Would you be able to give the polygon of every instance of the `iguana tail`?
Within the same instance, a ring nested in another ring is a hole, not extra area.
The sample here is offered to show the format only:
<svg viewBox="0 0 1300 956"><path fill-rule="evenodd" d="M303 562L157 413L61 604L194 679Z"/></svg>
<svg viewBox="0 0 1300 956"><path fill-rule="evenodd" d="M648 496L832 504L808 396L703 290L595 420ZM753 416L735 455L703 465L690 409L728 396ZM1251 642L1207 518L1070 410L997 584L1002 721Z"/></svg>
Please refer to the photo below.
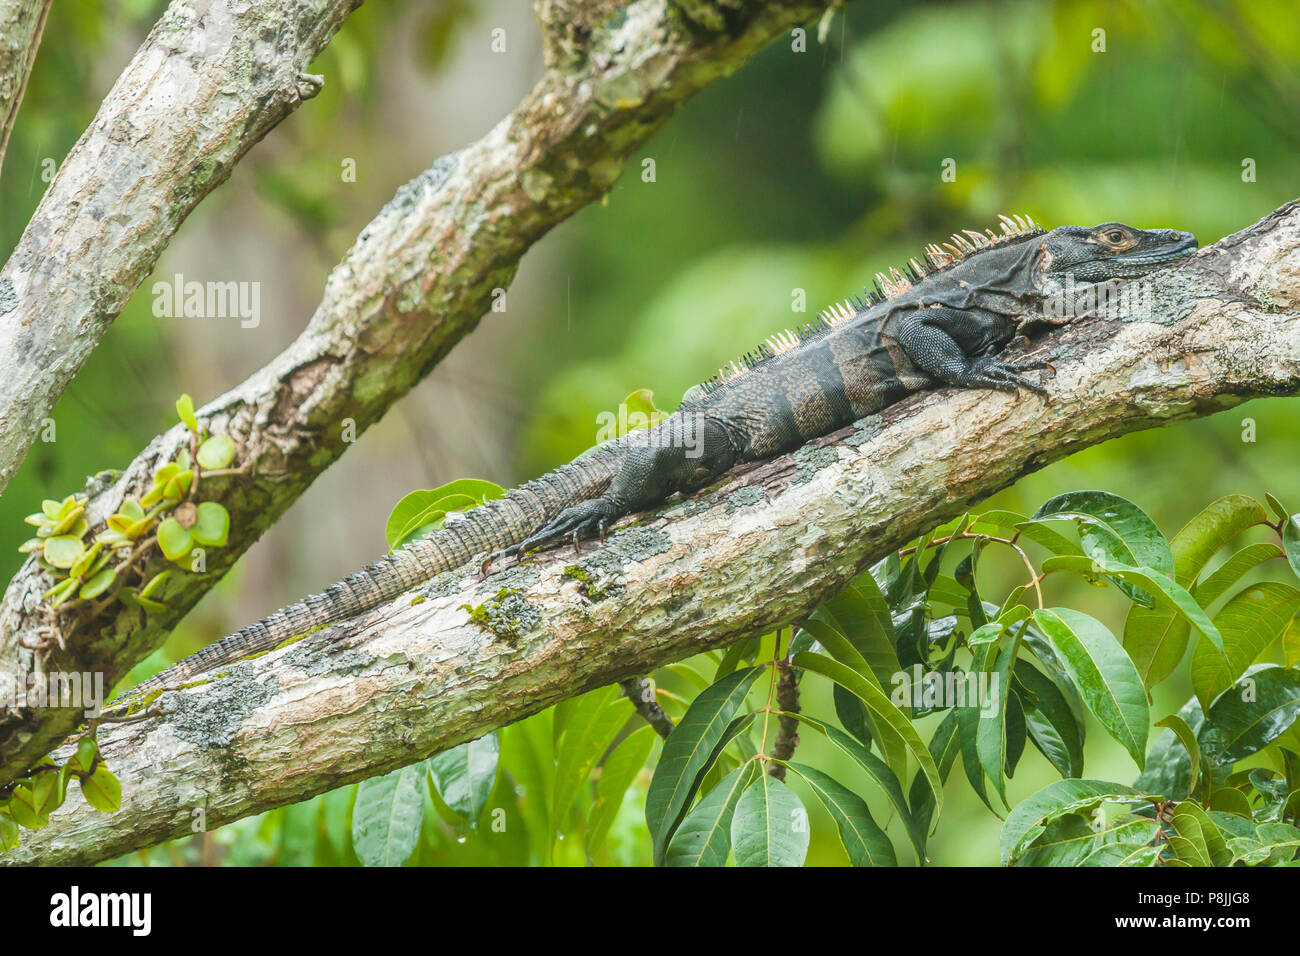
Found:
<svg viewBox="0 0 1300 956"><path fill-rule="evenodd" d="M498 549L518 544L569 506L604 493L624 452L622 439L601 446L571 462L480 507L465 512L462 518L403 548L377 560L321 592L286 607L210 645L132 688L128 693L133 698L152 691L176 687L193 676L273 648L316 627L343 620L379 606L440 573L459 568Z"/></svg>

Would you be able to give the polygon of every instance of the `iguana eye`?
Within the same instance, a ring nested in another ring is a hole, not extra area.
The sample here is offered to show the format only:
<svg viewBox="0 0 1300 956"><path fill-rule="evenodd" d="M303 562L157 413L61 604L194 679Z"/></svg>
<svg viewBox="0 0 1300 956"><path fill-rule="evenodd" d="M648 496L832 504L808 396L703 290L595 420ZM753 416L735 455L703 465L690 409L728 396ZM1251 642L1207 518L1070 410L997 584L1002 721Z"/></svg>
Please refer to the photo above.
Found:
<svg viewBox="0 0 1300 956"><path fill-rule="evenodd" d="M1125 236L1121 230L1113 229L1105 233L1104 238L1109 242L1117 244L1125 240Z"/></svg>

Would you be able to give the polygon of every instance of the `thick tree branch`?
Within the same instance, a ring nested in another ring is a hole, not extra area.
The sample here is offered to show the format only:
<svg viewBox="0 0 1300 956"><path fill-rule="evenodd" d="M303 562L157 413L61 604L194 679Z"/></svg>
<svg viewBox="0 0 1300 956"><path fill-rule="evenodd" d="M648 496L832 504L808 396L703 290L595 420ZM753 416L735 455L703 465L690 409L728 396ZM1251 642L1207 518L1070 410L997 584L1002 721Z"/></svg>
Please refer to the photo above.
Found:
<svg viewBox="0 0 1300 956"><path fill-rule="evenodd" d="M552 67L519 107L481 140L439 162L403 188L366 229L327 280L324 296L303 335L267 367L199 412L199 419L213 432L230 434L238 443L237 463L252 469L246 474L204 480L201 497L223 502L233 518L230 544L210 553L206 573L173 575L164 595L169 610L143 616L115 605L99 618L53 617L39 597L52 583L32 561L10 582L0 613L0 681L35 671L32 644L59 644L43 662L45 670L106 673L108 684L160 643L166 633L329 464L419 380L489 309L494 291L508 286L522 254L548 229L608 191L629 155L641 146L685 98L734 70L771 39L819 11L829 0L723 6L729 11L721 33L710 33L662 0L629 3L539 3ZM22 772L81 721L78 710L0 711L0 786ZM189 441L179 426L154 440L111 488L95 494L86 512L93 527L114 511L125 496L144 492L154 469ZM157 557L151 571L167 566Z"/></svg>
<svg viewBox="0 0 1300 956"><path fill-rule="evenodd" d="M52 0L0 0L0 170L4 169L3 162L12 128L22 100L39 45Z"/></svg>
<svg viewBox="0 0 1300 956"><path fill-rule="evenodd" d="M124 785L123 808L116 816L101 815L73 799L3 862L90 863L188 833L198 809L211 827L410 763L538 711L570 696L801 618L876 559L1025 474L1075 451L1126 433L1228 408L1253 397L1300 392L1300 206L1289 204L1258 224L1203 251L1191 264L1149 279L1150 308L1123 321L1079 320L1046 342L1058 370L1049 399L956 389L917 395L870 419L627 526L580 559L586 575L565 574L575 557L566 547L480 581L468 569L374 611L158 700L161 716L100 730L101 751ZM465 604L482 607L488 624L472 621Z"/></svg>
<svg viewBox="0 0 1300 956"><path fill-rule="evenodd" d="M361 0L330 0L320 3L276 0L254 3L220 0L200 4L174 0L106 97L95 119L65 159L0 275L0 356L4 356L5 374L0 380L0 493L9 484L54 404L144 278L185 218L209 192L226 180L241 157L273 127L320 88L320 80L303 72Z"/></svg>

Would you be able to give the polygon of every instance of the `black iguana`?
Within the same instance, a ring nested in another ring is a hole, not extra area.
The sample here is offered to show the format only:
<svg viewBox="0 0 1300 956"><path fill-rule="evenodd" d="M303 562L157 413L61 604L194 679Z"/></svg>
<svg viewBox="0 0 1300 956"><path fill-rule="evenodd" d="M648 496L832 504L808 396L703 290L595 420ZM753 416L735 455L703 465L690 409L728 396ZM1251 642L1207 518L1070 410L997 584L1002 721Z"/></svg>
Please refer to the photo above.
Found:
<svg viewBox="0 0 1300 956"><path fill-rule="evenodd" d="M1092 284L1138 277L1189 255L1198 246L1194 235L1176 230L1141 230L1114 221L1094 227L1063 226L1046 232L1030 219L1001 217L1001 233L966 231L925 250L923 263L912 258L904 269L877 275L874 290L823 311L812 325L779 333L686 394L678 410L660 424L607 443L360 570L332 586L216 642L132 689L131 696L176 686L196 674L266 650L317 627L350 618L442 573L479 559L521 554L556 541L601 535L617 519L703 487L737 464L774 457L891 405L914 391L945 385L1045 393L1022 373L1051 367L1044 361L1006 361L1001 354L1034 327L1070 319L1069 311L1045 307L1064 283Z"/></svg>

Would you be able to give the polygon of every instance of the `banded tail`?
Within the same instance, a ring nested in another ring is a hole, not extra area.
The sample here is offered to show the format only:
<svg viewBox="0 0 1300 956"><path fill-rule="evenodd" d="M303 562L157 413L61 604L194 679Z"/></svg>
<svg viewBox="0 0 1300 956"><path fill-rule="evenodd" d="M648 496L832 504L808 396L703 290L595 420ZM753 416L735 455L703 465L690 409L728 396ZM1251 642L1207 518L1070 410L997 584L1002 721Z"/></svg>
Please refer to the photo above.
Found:
<svg viewBox="0 0 1300 956"><path fill-rule="evenodd" d="M316 627L344 620L376 607L443 572L461 567L474 559L521 542L569 506L602 494L611 482L623 453L623 440L615 440L512 491L500 498L465 513L462 519L369 564L321 593L314 594L207 646L127 691L115 704L151 691L172 689L193 676L273 648Z"/></svg>

